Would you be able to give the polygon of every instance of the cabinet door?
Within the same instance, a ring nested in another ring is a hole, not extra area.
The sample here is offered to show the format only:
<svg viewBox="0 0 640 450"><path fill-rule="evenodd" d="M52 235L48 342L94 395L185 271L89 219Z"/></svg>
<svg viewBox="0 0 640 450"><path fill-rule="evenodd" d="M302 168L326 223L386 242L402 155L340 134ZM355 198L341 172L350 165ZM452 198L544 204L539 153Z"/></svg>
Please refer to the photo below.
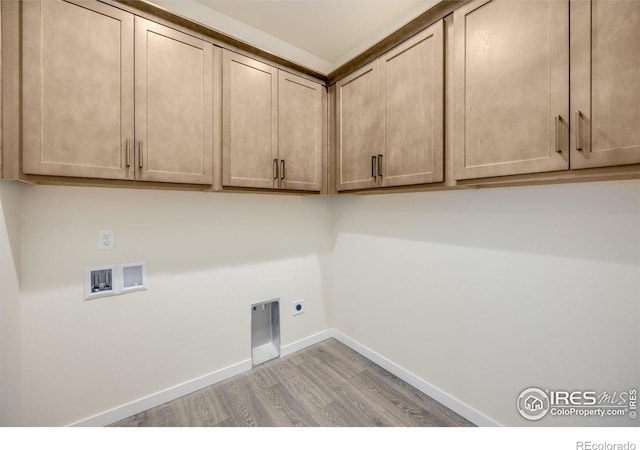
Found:
<svg viewBox="0 0 640 450"><path fill-rule="evenodd" d="M353 73L337 83L336 88L336 141L337 159L337 189L341 191L376 187L378 178L377 155L383 152L382 131L380 125L378 99L378 60Z"/></svg>
<svg viewBox="0 0 640 450"><path fill-rule="evenodd" d="M136 16L135 24L136 30L136 90L135 94L136 160L137 179L162 182L205 184L213 184L213 45L191 36Z"/></svg>
<svg viewBox="0 0 640 450"><path fill-rule="evenodd" d="M28 1L22 3L23 92L23 172L29 174L118 179L133 179L133 170L128 166L127 152L134 139L134 104L133 15L95 1L76 2L56 1Z"/></svg>
<svg viewBox="0 0 640 450"><path fill-rule="evenodd" d="M278 138L278 147L279 151L281 188L297 190L320 191L322 185L323 127L323 102L324 86L283 71L279 71Z"/></svg>
<svg viewBox="0 0 640 450"><path fill-rule="evenodd" d="M249 58L224 50L223 57L222 152L223 166L222 176L223 186L257 188L278 188L277 109L277 69Z"/></svg>
<svg viewBox="0 0 640 450"><path fill-rule="evenodd" d="M457 179L464 179L541 172L568 169L569 28L568 1L521 1L483 0L470 3L454 12L455 42L455 89L454 124L455 172Z"/></svg>
<svg viewBox="0 0 640 450"><path fill-rule="evenodd" d="M384 136L382 186L393 186L419 184L443 181L444 131L443 109L444 101L444 76L443 21L440 21L380 58L380 114Z"/></svg>
<svg viewBox="0 0 640 450"><path fill-rule="evenodd" d="M640 1L609 1L571 2L571 98L573 117L571 150L571 168L598 167L640 163L640 63Z"/></svg>

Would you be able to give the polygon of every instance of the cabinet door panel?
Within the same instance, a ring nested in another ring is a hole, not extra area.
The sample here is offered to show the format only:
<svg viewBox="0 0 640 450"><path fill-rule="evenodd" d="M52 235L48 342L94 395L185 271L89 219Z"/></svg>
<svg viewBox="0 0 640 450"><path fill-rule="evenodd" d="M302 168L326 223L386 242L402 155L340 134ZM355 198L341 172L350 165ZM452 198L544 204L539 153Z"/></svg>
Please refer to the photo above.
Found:
<svg viewBox="0 0 640 450"><path fill-rule="evenodd" d="M385 138L382 186L393 186L428 183L443 181L444 123L443 119L444 89L443 22L440 21L380 58L380 115Z"/></svg>
<svg viewBox="0 0 640 450"><path fill-rule="evenodd" d="M136 155L137 179L151 181L202 184L213 184L213 48L212 44L153 22L136 17L136 138L139 146Z"/></svg>
<svg viewBox="0 0 640 450"><path fill-rule="evenodd" d="M258 188L276 188L278 184L273 161L278 159L277 138L277 69L246 57L225 50L223 54L223 79L222 132L223 186Z"/></svg>
<svg viewBox="0 0 640 450"><path fill-rule="evenodd" d="M456 179L464 179L568 169L568 94L569 84L568 25L568 3L564 1L510 1L495 0L473 2L454 12L455 34L455 149Z"/></svg>
<svg viewBox="0 0 640 450"><path fill-rule="evenodd" d="M571 92L573 117L571 167L576 168L598 167L640 163L640 65L640 2L632 1L610 1L571 2L572 34L571 38L572 72ZM578 131L580 135L576 141Z"/></svg>
<svg viewBox="0 0 640 450"><path fill-rule="evenodd" d="M323 103L322 98L324 89L321 85L283 71L279 71L278 138L279 159L285 163L285 171L280 173L282 188L296 190L320 191L322 184Z"/></svg>
<svg viewBox="0 0 640 450"><path fill-rule="evenodd" d="M336 119L337 135L337 174L338 190L342 191L375 187L378 179L372 175L372 157L383 151L382 133L380 126L378 100L378 61L375 61L337 83L337 115Z"/></svg>
<svg viewBox="0 0 640 450"><path fill-rule="evenodd" d="M97 2L42 1L23 2L23 171L28 174L121 179L133 178L133 170L127 166L126 152L134 137L133 108L134 89L133 76L133 15Z"/></svg>

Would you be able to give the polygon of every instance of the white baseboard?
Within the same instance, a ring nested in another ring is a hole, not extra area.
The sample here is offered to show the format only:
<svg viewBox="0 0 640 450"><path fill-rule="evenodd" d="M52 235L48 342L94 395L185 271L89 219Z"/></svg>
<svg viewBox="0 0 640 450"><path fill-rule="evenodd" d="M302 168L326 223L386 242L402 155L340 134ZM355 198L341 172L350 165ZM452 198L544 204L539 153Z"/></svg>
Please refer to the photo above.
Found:
<svg viewBox="0 0 640 450"><path fill-rule="evenodd" d="M252 368L252 361L248 359L200 377L163 390L74 423L68 426L89 427L96 427L105 426L183 396L247 371ZM332 330L325 330L318 333L286 345L281 348L281 356L285 356L332 337Z"/></svg>
<svg viewBox="0 0 640 450"><path fill-rule="evenodd" d="M479 412L463 402L440 389L400 366L378 353L336 330L331 330L331 335L338 340L352 349L385 369L404 381L440 403L478 426L491 427L501 426L502 425Z"/></svg>
<svg viewBox="0 0 640 450"><path fill-rule="evenodd" d="M194 379L146 396L112 409L74 423L68 426L89 427L100 427L105 426L160 405L167 402L178 398L247 371L252 368L251 359L243 361Z"/></svg>
<svg viewBox="0 0 640 450"><path fill-rule="evenodd" d="M302 339L292 343L286 345L281 348L281 356L283 357L291 354L310 346L332 337L334 337L334 330L328 329Z"/></svg>
<svg viewBox="0 0 640 450"><path fill-rule="evenodd" d="M361 354L440 403L479 426L501 426L499 424L474 409L393 362L376 352L334 329L328 329L281 347L281 356L284 357L329 338L335 338L355 351ZM201 389L252 369L252 360L248 359L208 374L149 395L69 425L81 427L96 427L105 426Z"/></svg>

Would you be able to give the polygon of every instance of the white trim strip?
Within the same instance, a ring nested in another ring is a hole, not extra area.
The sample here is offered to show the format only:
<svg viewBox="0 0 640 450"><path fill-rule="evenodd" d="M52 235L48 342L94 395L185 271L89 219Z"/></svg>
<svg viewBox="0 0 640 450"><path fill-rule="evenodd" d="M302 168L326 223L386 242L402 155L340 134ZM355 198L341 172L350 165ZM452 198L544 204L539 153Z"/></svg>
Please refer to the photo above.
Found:
<svg viewBox="0 0 640 450"><path fill-rule="evenodd" d="M333 335L336 339L349 347L353 350L374 362L404 381L440 403L478 426L491 427L502 426L502 425L454 397L376 352L345 335L336 330L331 330Z"/></svg>
<svg viewBox="0 0 640 450"><path fill-rule="evenodd" d="M105 426L173 400L229 378L251 370L253 362L249 359L194 379L146 396L71 424L68 426L87 427L96 427ZM318 333L286 345L281 348L281 356L286 356L332 337L332 330L325 330Z"/></svg>
<svg viewBox="0 0 640 450"><path fill-rule="evenodd" d="M294 342L285 346L281 348L281 356L284 357L325 340L334 337L334 330L328 329L315 334Z"/></svg>
<svg viewBox="0 0 640 450"><path fill-rule="evenodd" d="M87 427L98 427L105 426L173 400L201 389L252 369L251 360L249 359L194 379L146 396L117 407L71 424L68 426Z"/></svg>
<svg viewBox="0 0 640 450"><path fill-rule="evenodd" d="M463 402L424 380L376 352L334 329L328 329L281 347L281 356L284 357L332 337L374 362L409 384L475 424L481 426L501 426L500 424L479 412ZM208 374L149 395L74 423L68 426L87 427L96 427L105 426L173 400L229 378L251 370L252 366L250 358L248 359Z"/></svg>

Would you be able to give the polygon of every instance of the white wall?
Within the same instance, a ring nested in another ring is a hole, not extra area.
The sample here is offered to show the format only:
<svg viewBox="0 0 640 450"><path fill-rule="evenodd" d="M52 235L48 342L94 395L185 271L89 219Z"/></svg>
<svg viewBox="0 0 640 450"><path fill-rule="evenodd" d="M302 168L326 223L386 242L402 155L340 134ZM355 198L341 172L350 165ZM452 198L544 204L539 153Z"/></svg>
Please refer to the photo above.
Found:
<svg viewBox="0 0 640 450"><path fill-rule="evenodd" d="M23 185L21 195L21 276L22 402L25 425L65 425L250 358L250 303L280 297L283 346L330 327L324 304L327 287L323 283L331 252L330 198L314 197L129 190ZM92 265L147 260L150 290L84 302L83 270ZM116 251L97 251L97 232L108 228L116 232ZM305 314L291 317L291 301L305 298Z"/></svg>
<svg viewBox="0 0 640 450"><path fill-rule="evenodd" d="M0 185L0 426L14 426L18 424L19 418L20 357L19 346L20 333L19 286L17 271L19 252L19 188L16 183L2 181Z"/></svg>
<svg viewBox="0 0 640 450"><path fill-rule="evenodd" d="M335 207L335 240L333 256L332 324L334 328L379 353L499 423L517 426L533 425L519 416L514 405L523 388L625 390L638 385L640 362L640 181L616 182L354 197L337 197ZM547 417L535 425L630 425L628 418L613 420L575 418L571 421Z"/></svg>
<svg viewBox="0 0 640 450"><path fill-rule="evenodd" d="M640 311L640 181L368 196L308 197L34 186L4 182L0 184L3 218L0 222L1 342L0 425L16 424L18 416L17 387L21 387L21 425L65 425L250 358L249 303L281 296L283 345L332 327L372 349L497 422L507 425L532 426L517 415L514 402L521 389L531 386L574 389L622 390L637 385ZM87 266L147 260L150 290L84 302L82 277ZM97 232L103 228L116 230L116 251L97 251ZM603 425L614 421L545 419L536 425ZM306 314L294 317L288 314L291 301L304 297ZM21 294L18 300L18 266Z"/></svg>

